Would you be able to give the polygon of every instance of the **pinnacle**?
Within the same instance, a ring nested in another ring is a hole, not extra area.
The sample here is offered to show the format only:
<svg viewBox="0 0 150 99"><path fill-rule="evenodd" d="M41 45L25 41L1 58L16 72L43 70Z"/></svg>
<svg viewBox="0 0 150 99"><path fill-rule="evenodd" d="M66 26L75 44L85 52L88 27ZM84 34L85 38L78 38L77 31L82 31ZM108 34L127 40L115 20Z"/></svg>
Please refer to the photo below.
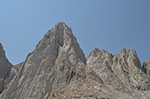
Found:
<svg viewBox="0 0 150 99"><path fill-rule="evenodd" d="M1 43L0 44L0 49L4 48L3 47Z"/></svg>
<svg viewBox="0 0 150 99"><path fill-rule="evenodd" d="M125 55L137 56L136 51L133 49L127 49L123 48L118 54L118 56L127 56Z"/></svg>
<svg viewBox="0 0 150 99"><path fill-rule="evenodd" d="M0 44L0 57L4 57L5 56L5 52L1 43Z"/></svg>
<svg viewBox="0 0 150 99"><path fill-rule="evenodd" d="M61 30L63 31L65 29L69 29L69 28L64 22L61 22L57 23L54 27L54 29Z"/></svg>
<svg viewBox="0 0 150 99"><path fill-rule="evenodd" d="M69 28L64 22L60 22L57 24L50 30L45 34L43 39L40 41L35 50L38 51L42 52L41 51L43 50L44 52L44 50L49 48L49 47L54 50L63 49L66 54L67 51L68 55L70 52L71 54L74 53L76 57L84 61L85 61L85 57L82 51L82 50L79 45L76 38L75 37L72 32L71 28ZM49 51L46 52L49 53ZM58 52L57 50L56 52Z"/></svg>
<svg viewBox="0 0 150 99"><path fill-rule="evenodd" d="M67 25L63 22L59 22L55 25Z"/></svg>
<svg viewBox="0 0 150 99"><path fill-rule="evenodd" d="M115 97L112 99L128 98L128 95L135 96L135 98L130 99L136 99L137 97L141 97L138 99L142 99L144 98L143 94L150 94L149 89L150 91L150 61L143 62L143 67L141 67L141 64L135 50L133 49L122 49L118 54L118 56L112 54L107 51L102 49L95 48L89 56L85 58L84 54L70 28L63 22L58 22L52 29L47 32L42 40L38 44L34 51L28 55L25 61L16 67L12 67L11 63L6 59L3 48L2 44L0 42L0 90L1 96L0 94L0 99L13 99L11 98L35 99L39 98L41 99L46 98L65 99L63 97L69 97L69 99L74 96L81 96L81 98L102 98L110 95L110 98ZM57 97L59 95L64 96L62 97ZM6 89L2 88L6 85ZM10 78L6 79L9 75ZM7 80L1 80L1 78ZM8 79L8 85L6 84ZM84 96L80 94L82 92ZM144 99L149 99L148 97ZM79 95L77 92L80 92Z"/></svg>
<svg viewBox="0 0 150 99"><path fill-rule="evenodd" d="M70 35L74 35L72 33L71 27L70 29L64 22L60 22L56 24L53 28L48 31L45 35L46 38L50 38L50 36L55 35L59 36L57 37L63 36L66 32L67 30L67 33L72 34Z"/></svg>

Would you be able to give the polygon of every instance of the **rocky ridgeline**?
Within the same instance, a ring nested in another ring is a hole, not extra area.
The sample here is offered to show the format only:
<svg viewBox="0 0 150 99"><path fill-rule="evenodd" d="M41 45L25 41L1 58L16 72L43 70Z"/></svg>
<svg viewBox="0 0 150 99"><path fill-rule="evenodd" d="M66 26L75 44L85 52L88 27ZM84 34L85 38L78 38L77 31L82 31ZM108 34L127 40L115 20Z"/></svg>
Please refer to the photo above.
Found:
<svg viewBox="0 0 150 99"><path fill-rule="evenodd" d="M78 43L71 30L67 25L62 22L60 22L53 28L46 33L43 38L37 45L34 51L28 55L25 61L13 67L10 62L6 59L4 50L1 44L0 45L0 99L150 99L150 61L144 62L142 66L137 55L135 50L131 49L129 50L123 49L119 52L117 56L110 53L104 50L100 50L95 48L89 56L86 59Z"/></svg>

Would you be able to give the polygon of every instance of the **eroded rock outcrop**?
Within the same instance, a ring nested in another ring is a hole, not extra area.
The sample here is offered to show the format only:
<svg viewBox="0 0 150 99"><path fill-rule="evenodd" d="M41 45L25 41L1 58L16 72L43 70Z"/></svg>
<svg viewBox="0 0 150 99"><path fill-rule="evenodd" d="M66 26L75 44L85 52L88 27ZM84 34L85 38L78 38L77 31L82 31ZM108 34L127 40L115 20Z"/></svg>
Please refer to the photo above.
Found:
<svg viewBox="0 0 150 99"><path fill-rule="evenodd" d="M36 47L34 51L28 55L25 61L20 67L17 74L13 80L14 80L4 92L2 93L1 98L6 99L16 99L14 98L21 99L43 99L48 97L52 90L57 90L61 89L65 86L69 84L72 79L73 79L76 72L76 67L77 69L79 63L85 64L86 59L85 59L84 55L77 42L75 37L74 37L70 28L63 23L58 23L51 31L50 29Z"/></svg>
<svg viewBox="0 0 150 99"><path fill-rule="evenodd" d="M143 68L142 68L144 72L148 75L150 75L150 61L148 59L147 61L143 63Z"/></svg>
<svg viewBox="0 0 150 99"><path fill-rule="evenodd" d="M131 49L127 50L128 49L123 49L117 54L119 55L114 55L104 50L100 50L95 48L89 56L85 58L84 54L79 46L76 39L73 35L71 29L67 25L62 22L60 22L53 28L46 33L43 38L37 45L34 51L30 53L27 57L25 61L15 66L10 70L6 73L7 72L3 72L8 76L4 83L0 81L0 85L6 83L6 87L0 96L0 99L150 99L150 77L149 75L150 71L150 62L148 61L144 62L142 66L137 55L135 50Z"/></svg>
<svg viewBox="0 0 150 99"><path fill-rule="evenodd" d="M103 98L106 99L149 99L150 96L148 95L150 87L150 79L143 71L139 60L135 50L131 49L132 50L122 49L118 54L118 56L110 54L110 53L104 50L100 50L96 48L95 48L87 59L86 65L84 69L86 72L84 78L81 79L83 80L74 80L76 81L71 83L66 87L56 92L52 93L51 97L48 98L51 99L99 99Z"/></svg>

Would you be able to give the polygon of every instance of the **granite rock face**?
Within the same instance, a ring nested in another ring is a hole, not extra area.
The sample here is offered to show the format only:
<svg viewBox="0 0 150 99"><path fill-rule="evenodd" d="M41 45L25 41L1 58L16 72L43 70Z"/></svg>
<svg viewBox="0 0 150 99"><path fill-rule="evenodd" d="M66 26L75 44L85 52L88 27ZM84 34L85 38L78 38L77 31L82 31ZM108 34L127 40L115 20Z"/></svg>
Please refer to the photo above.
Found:
<svg viewBox="0 0 150 99"><path fill-rule="evenodd" d="M7 78L11 69L12 65L8 60L5 55L5 52L3 48L2 44L0 44L0 78L4 78L5 80L6 76Z"/></svg>
<svg viewBox="0 0 150 99"><path fill-rule="evenodd" d="M14 78L10 83L7 89L2 93L1 98L8 99L42 99L46 99L53 90L58 90L69 84L72 79L73 79L76 72L76 68L77 68L79 63L84 64L86 60L83 53L78 44L76 39L73 35L71 29L63 23L58 23L53 29L48 31L43 38L38 44L33 52L28 55L26 59L19 67L18 71L14 72L16 74Z"/></svg>
<svg viewBox="0 0 150 99"><path fill-rule="evenodd" d="M150 61L149 60L143 63L143 71L148 75L150 75Z"/></svg>
<svg viewBox="0 0 150 99"><path fill-rule="evenodd" d="M67 25L62 22L60 22L53 28L46 33L43 38L37 45L34 51L30 53L27 57L25 61L15 66L9 68L6 66L12 66L9 62L4 60L0 61L5 63L4 65L0 65L0 69L2 71L0 77L6 79L2 82L0 78L0 85L4 85L6 87L0 86L0 89L3 89L0 95L0 99L150 99L150 61L144 62L142 66L137 55L135 50L131 49L130 50L122 49L117 55L113 55L105 50L100 50L95 48L89 56L86 59L78 43L71 30ZM0 50L0 55L4 57L1 53L5 52ZM7 69L2 70L4 67Z"/></svg>
<svg viewBox="0 0 150 99"><path fill-rule="evenodd" d="M12 65L8 60L5 55L5 52L1 43L0 44L0 93L4 90L5 84L5 80L9 75L9 73L11 69Z"/></svg>

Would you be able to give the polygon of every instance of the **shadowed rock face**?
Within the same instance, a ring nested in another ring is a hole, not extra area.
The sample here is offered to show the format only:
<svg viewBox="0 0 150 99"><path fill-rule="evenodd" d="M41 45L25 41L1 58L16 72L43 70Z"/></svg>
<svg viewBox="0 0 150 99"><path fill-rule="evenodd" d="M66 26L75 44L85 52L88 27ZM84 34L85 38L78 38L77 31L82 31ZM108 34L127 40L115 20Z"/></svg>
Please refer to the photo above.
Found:
<svg viewBox="0 0 150 99"><path fill-rule="evenodd" d="M37 45L34 51L28 55L25 61L15 66L10 70L6 64L10 63L6 60L0 61L0 64L4 62L4 65L0 65L0 70L2 70L0 77L7 79L0 81L0 85L6 84L5 90L0 94L0 99L150 99L150 78L149 73L150 61L144 62L142 67L135 50L131 49L129 50L123 49L119 52L117 56L110 53L104 50L100 50L95 48L90 55L86 59L78 43L71 30L67 25L61 22L57 24L53 28L46 33L41 41ZM0 58L5 56L3 50L0 50ZM4 87L0 86L0 89L4 89Z"/></svg>
<svg viewBox="0 0 150 99"><path fill-rule="evenodd" d="M12 65L11 64L7 59L5 55L5 50L4 52L3 47L1 43L0 44L0 93L3 91L5 86L4 87L5 84L4 83L5 79L9 76L9 73L11 69Z"/></svg>
<svg viewBox="0 0 150 99"><path fill-rule="evenodd" d="M142 68L144 72L148 75L150 75L150 61L149 60L143 63L143 68Z"/></svg>
<svg viewBox="0 0 150 99"><path fill-rule="evenodd" d="M5 55L5 51L3 49L2 44L0 44L0 78L4 78L4 80L7 76L8 78L8 75L12 66L11 64L7 59Z"/></svg>

